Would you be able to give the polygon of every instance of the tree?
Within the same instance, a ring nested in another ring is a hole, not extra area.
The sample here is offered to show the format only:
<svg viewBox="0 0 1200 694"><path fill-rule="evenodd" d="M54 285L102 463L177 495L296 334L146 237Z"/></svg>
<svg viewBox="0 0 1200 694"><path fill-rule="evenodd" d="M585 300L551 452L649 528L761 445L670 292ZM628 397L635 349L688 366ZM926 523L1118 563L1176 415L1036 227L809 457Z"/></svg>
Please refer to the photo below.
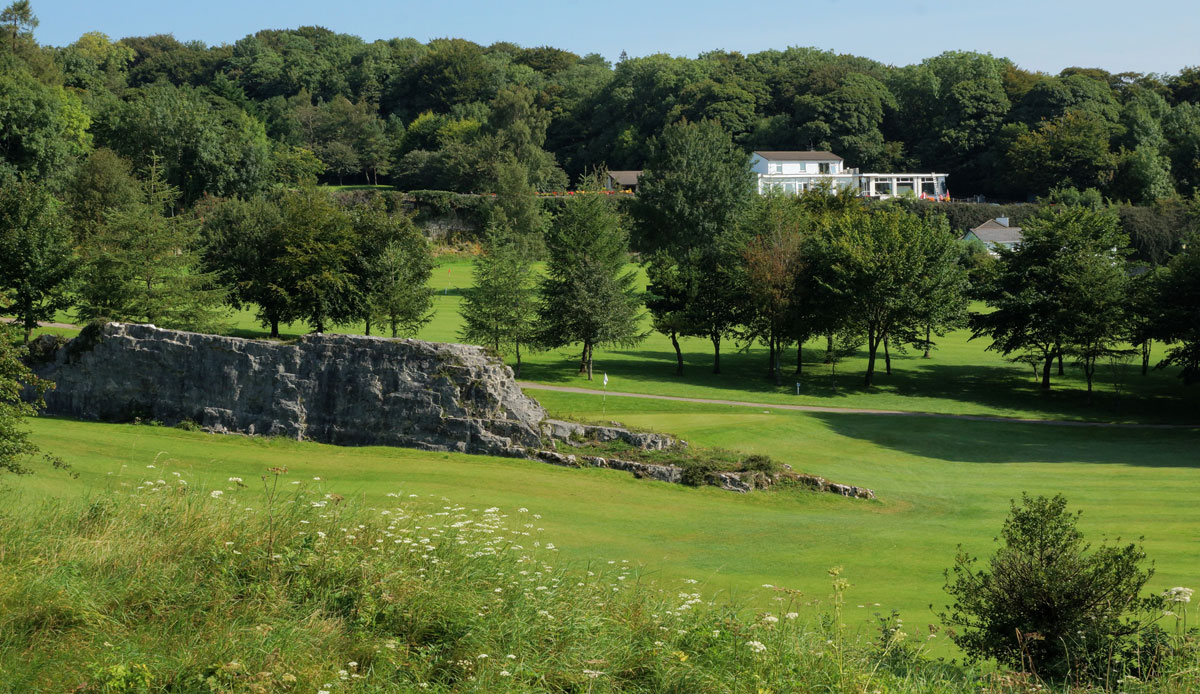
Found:
<svg viewBox="0 0 1200 694"><path fill-rule="evenodd" d="M222 284L229 289L228 300L236 310L250 303L257 307L256 319L270 330L269 336L278 339L280 323L293 321L297 313L292 303L293 291L284 261L287 250L289 228L285 227L279 197L256 196L247 200L229 199L201 207L204 262L208 271L216 274Z"/></svg>
<svg viewBox="0 0 1200 694"><path fill-rule="evenodd" d="M1181 366L1180 376L1187 385L1200 382L1200 243L1193 241L1179 254L1170 261L1165 276L1156 283L1158 287L1154 303L1157 310L1148 334L1165 343L1172 343L1159 367Z"/></svg>
<svg viewBox="0 0 1200 694"><path fill-rule="evenodd" d="M15 48L17 37L22 29L30 33L40 22L33 13L30 0L16 0L0 13L0 23L10 24L12 46Z"/></svg>
<svg viewBox="0 0 1200 694"><path fill-rule="evenodd" d="M77 266L70 233L58 210L58 203L43 187L27 178L6 181L0 188L0 288L8 297L14 313L24 329L24 340L27 344L39 321L53 320L56 311L67 308L71 303L67 291Z"/></svg>
<svg viewBox="0 0 1200 694"><path fill-rule="evenodd" d="M1111 179L1117 162L1109 147L1111 124L1099 115L1086 111L1071 111L1053 120L1042 122L1036 128L1017 136L1007 151L1008 171L1013 187L1027 195L1044 195L1056 185L1074 186L1081 189L1089 187L1105 187Z"/></svg>
<svg viewBox="0 0 1200 694"><path fill-rule="evenodd" d="M585 182L580 191L573 195L554 221L547 241L548 259L545 276L540 284L539 343L548 349L582 343L580 373L586 372L588 380L592 379L593 349L599 345L634 346L646 336L639 331L641 297L635 286L636 274L626 270L628 240L610 200L600 192L599 181L594 178Z"/></svg>
<svg viewBox="0 0 1200 694"><path fill-rule="evenodd" d="M381 196L352 209L350 214L352 227L357 238L359 261L358 270L364 294L364 318L368 336L372 323L387 325L393 337L413 335L432 318L432 292L427 285L433 269L433 260L426 240L406 214L389 214Z"/></svg>
<svg viewBox="0 0 1200 694"><path fill-rule="evenodd" d="M754 181L748 158L716 121L707 120L696 123L681 122L667 127L659 138L652 142L652 155L639 183L639 192L632 211L638 238L637 247L651 255L656 265L649 290L652 297L649 304L658 330L670 335L676 347L678 373L683 369L677 338L684 335L708 337L714 346L714 373L720 373L720 342L734 322L729 270L741 250L727 238L735 232L740 218L754 198Z"/></svg>
<svg viewBox="0 0 1200 694"><path fill-rule="evenodd" d="M812 272L838 313L866 339L868 361L865 383L870 387L874 378L877 349L891 338L910 334L927 321L933 310L927 302L946 304L951 308L965 304L963 271L956 264L957 248L944 220L928 221L898 209L884 209L859 218L847 216L836 219L820 239Z"/></svg>
<svg viewBox="0 0 1200 694"><path fill-rule="evenodd" d="M1023 224L1023 242L1013 249L999 248L998 268L988 285L980 290L980 295L993 310L987 313L973 313L970 318L973 339L987 335L993 342L988 348L1015 360L1041 368L1041 388L1049 391L1052 364L1080 341L1089 314L1111 310L1108 290L1096 294L1077 290L1077 283L1091 277L1116 283L1118 272L1123 272L1122 258L1127 242L1110 212L1074 207L1059 211L1046 210Z"/></svg>
<svg viewBox="0 0 1200 694"><path fill-rule="evenodd" d="M953 601L938 617L954 630L950 638L972 658L994 658L1004 666L1031 671L1043 678L1105 680L1120 663L1113 654L1120 654L1131 638L1158 617L1149 613L1161 608L1161 598L1139 595L1154 571L1139 568L1146 555L1139 545L1112 546L1104 544L1093 551L1077 527L1078 513L1069 513L1063 496L1032 498L1024 493L1019 506L1014 500L998 541L1002 543L985 568L976 568L977 561L960 546L953 565L946 573L945 589Z"/></svg>
<svg viewBox="0 0 1200 694"><path fill-rule="evenodd" d="M39 452L39 447L30 440L28 431L21 428L22 419L35 416L40 408L44 406L43 395L54 384L36 376L23 361L27 348L16 346L12 327L0 323L0 473L27 474L31 471L25 464L28 459ZM59 468L70 468L62 460L47 454L44 459ZM7 308L0 304L0 309Z"/></svg>
<svg viewBox="0 0 1200 694"><path fill-rule="evenodd" d="M504 227L494 225L490 228L484 250L474 261L474 285L465 292L461 313L464 323L460 335L465 341L487 345L502 356L511 348L516 357L516 375L520 377L521 363L521 346L534 342L535 333L534 329L538 306L531 257L525 252L523 243Z"/></svg>
<svg viewBox="0 0 1200 694"><path fill-rule="evenodd" d="M361 318L364 312L365 293L356 265L358 241L349 217L326 192L314 188L285 192L280 201L280 214L283 230L282 253L277 261L282 278L281 285L290 298L289 305L293 317L306 319L316 332L323 333L329 325L343 325Z"/></svg>
<svg viewBox="0 0 1200 694"><path fill-rule="evenodd" d="M1098 359L1130 355L1130 350L1118 347L1127 337L1129 301L1129 275L1122 254L1113 249L1108 252L1099 252L1082 255L1063 276L1063 288L1073 307L1075 316L1065 351L1069 356L1073 356L1084 370L1089 401L1092 395L1094 378Z"/></svg>
<svg viewBox="0 0 1200 694"><path fill-rule="evenodd" d="M23 63L10 54L0 53L0 172L21 172L49 179L59 175L70 158L85 154L91 147L90 116L76 94L55 85L48 85L37 79Z"/></svg>
<svg viewBox="0 0 1200 694"><path fill-rule="evenodd" d="M98 148L77 164L71 176L64 192L67 213L73 224L76 243L83 244L103 227L109 215L119 210L128 210L141 196L141 184L133 172L131 163L107 148Z"/></svg>
<svg viewBox="0 0 1200 694"><path fill-rule="evenodd" d="M150 323L169 328L202 331L211 330L218 321L219 308L225 299L226 292L217 286L215 275L202 272L196 229L189 219L171 214L179 194L177 189L167 184L155 158L146 173L136 205L110 213L103 228L85 248L78 299L78 317L84 321L100 319Z"/></svg>
<svg viewBox="0 0 1200 694"><path fill-rule="evenodd" d="M768 374L773 376L777 386L782 382L781 356L784 348L794 340L798 341L797 374L801 368L803 343L811 326L799 317L800 307L808 297L803 292L800 279L805 261L803 254L807 220L797 197L771 192L757 200L744 222L750 239L742 253L745 308L743 337L751 341L756 339L765 342L769 348Z"/></svg>

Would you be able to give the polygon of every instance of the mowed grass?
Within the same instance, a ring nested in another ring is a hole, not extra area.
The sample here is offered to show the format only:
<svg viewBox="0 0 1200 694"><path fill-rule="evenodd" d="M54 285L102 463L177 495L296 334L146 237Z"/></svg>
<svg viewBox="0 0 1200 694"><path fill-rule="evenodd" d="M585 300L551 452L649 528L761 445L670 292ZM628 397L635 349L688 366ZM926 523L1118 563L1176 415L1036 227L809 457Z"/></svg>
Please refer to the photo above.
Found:
<svg viewBox="0 0 1200 694"><path fill-rule="evenodd" d="M868 358L864 350L834 367L824 363L824 339L809 341L804 348L803 375L795 375L796 351L793 346L783 357L782 386L767 377L768 349L758 345L741 345L729 338L722 343L721 374L712 374L712 346L706 338L681 338L686 375L675 377L675 355L668 337L651 331L648 314L642 322L648 337L633 348L596 349L594 357L595 374L608 373L608 390L660 395L773 403L1043 419L1126 422L1200 424L1200 388L1185 388L1174 370L1154 370L1142 377L1139 361L1104 362L1097 368L1094 397L1088 399L1083 371L1067 361L1064 376L1053 375L1051 392L1042 392L1032 371L986 349L990 342L985 338L970 340L969 331L959 330L936 340L937 346L928 360L915 350L893 355L893 374L885 374L882 351L878 356L876 382L870 389L862 384ZM433 318L416 337L441 342L461 342L462 321L459 310L464 290L473 284L472 260L450 254L440 259L428 283L433 291ZM551 385L603 389L601 378L590 381L578 374L578 352L574 346L531 354L523 349L522 380ZM240 337L265 338L269 332L255 320L252 307L229 313L226 333ZM282 339L296 339L312 330L302 321L281 327ZM332 332L362 334L366 327L362 323L333 327ZM645 289L645 274L638 265L628 267L638 275L639 288ZM371 326L374 335L390 335L384 326ZM1156 344L1152 363L1157 363L1165 350ZM59 320L70 321L72 316L63 313Z"/></svg>
<svg viewBox="0 0 1200 694"><path fill-rule="evenodd" d="M827 598L829 567L842 566L853 587L848 599L854 624L866 629L872 613L897 608L915 625L936 621L928 606L943 604L941 572L951 564L958 542L980 556L990 553L1011 499L1023 493L1066 495L1072 507L1084 510L1081 527L1090 539L1145 537L1144 546L1158 569L1150 589L1196 585L1200 576L1200 433L1192 430L1121 429L841 414L810 414L684 403L540 392L538 396L553 414L591 420L610 420L677 434L696 444L767 454L800 470L875 489L880 500L869 502L810 492L784 491L744 495L637 480L619 471L565 469L534 462L384 448L346 448L281 440L204 434L160 427L41 419L30 422L38 445L74 463L78 481L47 469L16 482L10 507L28 508L45 495L87 494L180 473L220 489L231 475L254 481L271 465L288 465L290 480L320 478L325 490L384 506L386 493L415 494L433 504L454 503L473 508L530 509L529 522L554 541L565 559L576 564L626 560L641 567L643 577L669 585L687 578L702 580L706 591L765 608L776 594L763 584L800 589L810 598Z"/></svg>

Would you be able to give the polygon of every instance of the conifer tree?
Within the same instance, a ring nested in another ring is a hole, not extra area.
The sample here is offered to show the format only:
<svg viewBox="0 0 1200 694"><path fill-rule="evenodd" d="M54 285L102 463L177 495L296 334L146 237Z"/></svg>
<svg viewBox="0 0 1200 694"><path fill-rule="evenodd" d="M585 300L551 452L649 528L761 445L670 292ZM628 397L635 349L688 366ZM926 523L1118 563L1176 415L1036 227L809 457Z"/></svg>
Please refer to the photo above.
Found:
<svg viewBox="0 0 1200 694"><path fill-rule="evenodd" d="M494 225L490 228L484 252L477 257L474 264L474 286L466 291L461 311L465 326L459 335L466 341L486 345L502 356L511 350L516 360L516 375L521 375L521 346L530 344L535 336L533 328L537 312L537 298L531 257L525 250L525 246L506 225Z"/></svg>
<svg viewBox="0 0 1200 694"><path fill-rule="evenodd" d="M639 330L641 297L635 286L635 272L624 270L628 259L628 238L620 223L620 218L607 197L601 194L598 179L594 177L585 181L555 220L547 240L548 260L546 274L540 285L541 303L539 310L539 343L549 349L574 344L582 344L579 372L592 379L593 350L597 346L634 346L646 336Z"/></svg>

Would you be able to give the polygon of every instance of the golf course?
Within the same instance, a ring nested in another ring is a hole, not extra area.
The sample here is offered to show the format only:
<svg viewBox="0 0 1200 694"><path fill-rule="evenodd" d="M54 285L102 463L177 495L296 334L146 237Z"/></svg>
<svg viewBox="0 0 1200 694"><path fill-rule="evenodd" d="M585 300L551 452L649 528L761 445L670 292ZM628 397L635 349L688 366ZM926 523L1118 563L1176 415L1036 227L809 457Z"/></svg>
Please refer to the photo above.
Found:
<svg viewBox="0 0 1200 694"><path fill-rule="evenodd" d="M249 506L261 503L261 492L232 489L230 476L256 481L268 468L286 465L288 480L319 480L320 489L376 507L391 493L415 494L423 503L530 510L562 559L576 568L610 560L630 562L645 579L671 587L683 579L699 580L706 596L754 608L770 608L775 585L800 590L808 601L828 598L828 568L843 567L851 627L866 629L876 612L896 609L915 624L937 621L933 611L944 606L943 577L961 543L972 555L987 555L1013 498L1062 493L1083 514L1079 526L1089 540L1141 541L1156 570L1149 590L1196 584L1200 518L1200 434L1196 393L1179 385L1172 373L1153 369L1144 377L1134 362L1103 365L1091 404L1083 391L1082 378L1069 363L1050 393L1039 393L1032 376L959 331L940 339L929 360L914 352L893 356L893 373L868 390L860 386L861 359L846 359L832 376L817 342L806 345L804 371L777 387L765 377L765 349L723 348L723 374L710 374L709 342L685 339L686 376L673 376L674 354L666 337L652 333L635 349L596 352L597 381L576 375L578 356L558 351L525 356L521 379L532 383L527 390L555 416L589 422L609 422L676 435L696 446L765 455L798 471L875 490L874 502L790 489L740 494L640 480L620 471L560 468L536 462L374 447L350 448L287 440L217 435L144 424L108 424L45 418L28 420L38 446L70 463L78 479L48 468L7 484L9 509L36 509L45 498L91 496L179 473L194 484L240 496ZM450 260L433 272L436 313L419 338L454 342L459 329L457 306L471 273L470 262ZM754 407L605 395L599 373L609 375L608 391L762 403ZM249 337L265 335L248 311L231 315L229 333ZM844 412L800 412L774 408L780 404L846 408ZM946 416L913 416L861 413L854 409L896 410ZM594 392L570 393L540 389L539 385L580 387ZM308 331L299 323L284 330L284 340ZM944 640L929 645L935 652L954 653Z"/></svg>

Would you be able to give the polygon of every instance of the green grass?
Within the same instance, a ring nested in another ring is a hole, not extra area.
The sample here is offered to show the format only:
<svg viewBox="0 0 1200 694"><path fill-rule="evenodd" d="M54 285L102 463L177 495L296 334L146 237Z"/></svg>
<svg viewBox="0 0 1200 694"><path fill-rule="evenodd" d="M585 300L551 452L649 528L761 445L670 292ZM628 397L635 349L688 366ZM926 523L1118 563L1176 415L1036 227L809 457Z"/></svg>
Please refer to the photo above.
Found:
<svg viewBox="0 0 1200 694"><path fill-rule="evenodd" d="M627 562L567 570L525 509L475 509L392 494L376 506L325 494L315 481L291 487L289 473L266 475L268 488L231 479L227 490L201 488L188 475L119 486L119 491L72 502L42 504L35 515L6 519L0 531L0 639L0 692L68 691L88 693L336 692L718 692L851 691L974 692L980 672L928 662L919 655L925 636L879 640L841 628L839 608L774 590L782 600L757 613L726 603L706 604L698 587L685 582L653 583Z"/></svg>
<svg viewBox="0 0 1200 694"><path fill-rule="evenodd" d="M895 608L919 623L935 621L927 605L943 601L941 572L949 565L960 541L975 553L988 553L1011 499L1026 491L1036 494L1064 493L1073 507L1086 511L1081 526L1090 538L1145 536L1145 548L1157 565L1153 589L1195 584L1195 535L1200 523L1199 431L1107 429L840 414L817 415L669 402L610 398L603 409L595 395L539 393L554 415L607 420L678 434L695 444L764 454L804 472L875 489L880 501L868 502L809 492L772 492L744 495L637 480L620 471L563 469L534 462L381 448L346 448L280 440L218 436L150 426L116 425L45 419L32 421L36 443L75 464L82 477L74 482L49 469L18 483L28 501L48 495L81 494L178 470L210 485L232 476L255 477L269 465L288 465L299 480L320 476L330 490L374 504L396 489L470 506L526 507L543 517L535 522L557 541L564 558L577 563L628 559L657 580L699 579L715 591L762 605L772 596L761 584L783 585L820 598L827 594L825 570L840 565L853 585L849 600L859 625L875 610Z"/></svg>

